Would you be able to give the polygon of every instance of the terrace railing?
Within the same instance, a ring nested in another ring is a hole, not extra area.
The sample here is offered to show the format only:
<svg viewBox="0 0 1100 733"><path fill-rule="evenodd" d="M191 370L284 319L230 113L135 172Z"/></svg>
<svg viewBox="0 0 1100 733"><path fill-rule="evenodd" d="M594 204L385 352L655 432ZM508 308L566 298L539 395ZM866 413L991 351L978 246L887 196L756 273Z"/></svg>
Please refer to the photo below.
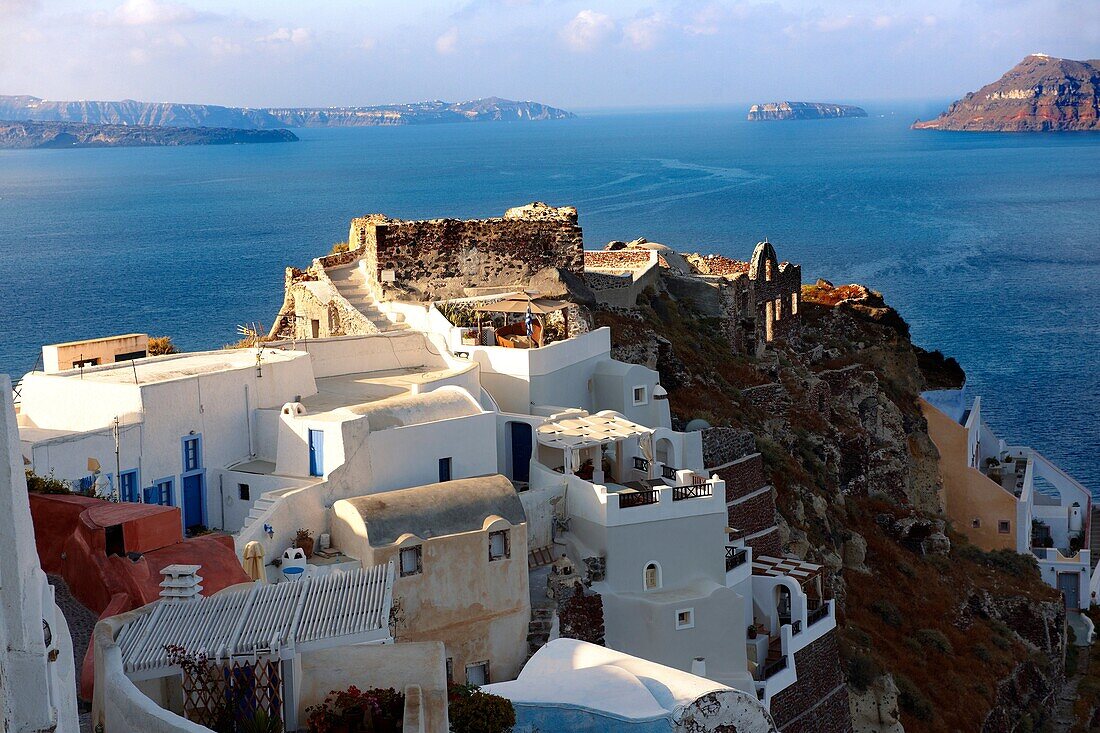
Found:
<svg viewBox="0 0 1100 733"><path fill-rule="evenodd" d="M725 565L727 573L745 563L747 558L747 552L745 548L738 548L731 546L726 546Z"/></svg>
<svg viewBox="0 0 1100 733"><path fill-rule="evenodd" d="M678 501L687 499L709 497L713 495L713 486L705 482L703 483L694 483L690 485L673 487L673 501Z"/></svg>
<svg viewBox="0 0 1100 733"><path fill-rule="evenodd" d="M676 476L676 469L671 466L662 464L662 478L670 480L675 480Z"/></svg>
<svg viewBox="0 0 1100 733"><path fill-rule="evenodd" d="M762 679L766 680L787 668L787 658L785 655L765 664L761 676Z"/></svg>
<svg viewBox="0 0 1100 733"><path fill-rule="evenodd" d="M650 465L649 460L643 457L637 456L633 456L633 463L634 469L648 473Z"/></svg>
<svg viewBox="0 0 1100 733"><path fill-rule="evenodd" d="M807 602L812 605L807 616L807 625L810 626L828 616L829 608L829 601L824 601L816 602L818 606L812 607L815 601L811 600Z"/></svg>
<svg viewBox="0 0 1100 733"><path fill-rule="evenodd" d="M621 492L617 494L620 509L630 508L658 503L659 497L659 491L655 489L650 490L627 492Z"/></svg>

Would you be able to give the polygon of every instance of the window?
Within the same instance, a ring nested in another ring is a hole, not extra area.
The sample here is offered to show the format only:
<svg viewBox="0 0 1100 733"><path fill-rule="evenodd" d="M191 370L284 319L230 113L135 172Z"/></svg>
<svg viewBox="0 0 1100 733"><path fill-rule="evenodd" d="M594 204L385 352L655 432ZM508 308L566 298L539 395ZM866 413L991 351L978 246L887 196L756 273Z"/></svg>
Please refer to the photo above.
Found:
<svg viewBox="0 0 1100 733"><path fill-rule="evenodd" d="M647 404L647 390L646 386L637 386L633 388L633 404L636 406Z"/></svg>
<svg viewBox="0 0 1100 733"><path fill-rule="evenodd" d="M661 588L661 573L659 565L653 562L645 565L644 576L644 589L648 591Z"/></svg>
<svg viewBox="0 0 1100 733"><path fill-rule="evenodd" d="M971 524L972 528L976 529L981 527L981 522L980 518L973 518Z"/></svg>
<svg viewBox="0 0 1100 733"><path fill-rule="evenodd" d="M1002 520L998 522L998 532L1002 534L1009 534L1011 530L1010 522L1007 520Z"/></svg>
<svg viewBox="0 0 1100 733"><path fill-rule="evenodd" d="M121 473L119 482L120 488L120 497L123 502L139 502L138 479L138 475L136 470L129 470Z"/></svg>
<svg viewBox="0 0 1100 733"><path fill-rule="evenodd" d="M184 444L183 463L185 471L189 471L198 470L201 465L201 458L199 442L199 437L184 438Z"/></svg>
<svg viewBox="0 0 1100 733"><path fill-rule="evenodd" d="M679 630L694 628L694 608L689 608L687 609L681 609L676 611L676 629Z"/></svg>
<svg viewBox="0 0 1100 733"><path fill-rule="evenodd" d="M165 506L174 506L173 487L174 482L172 478L164 478L154 482L152 486L145 489L145 502L151 504L157 504Z"/></svg>
<svg viewBox="0 0 1100 733"><path fill-rule="evenodd" d="M489 663L487 661L466 665L466 680L467 684L481 686L489 683Z"/></svg>
<svg viewBox="0 0 1100 733"><path fill-rule="evenodd" d="M791 294L791 315L798 315L798 306L799 294L796 292Z"/></svg>
<svg viewBox="0 0 1100 733"><path fill-rule="evenodd" d="M401 577L405 577L421 573L422 571L422 545L410 546L400 550L400 573Z"/></svg>
<svg viewBox="0 0 1100 733"><path fill-rule="evenodd" d="M438 464L439 482L443 482L450 481L452 477L452 458L450 457L439 458Z"/></svg>
<svg viewBox="0 0 1100 733"><path fill-rule="evenodd" d="M238 483L238 489L239 499L242 501L250 501L250 488L249 484L243 483Z"/></svg>
<svg viewBox="0 0 1100 733"><path fill-rule="evenodd" d="M454 681L454 665L452 657L446 657L446 675L448 684L453 683Z"/></svg>
<svg viewBox="0 0 1100 733"><path fill-rule="evenodd" d="M310 323L311 331L311 338L319 338L320 328L320 323L318 319L311 319Z"/></svg>
<svg viewBox="0 0 1100 733"><path fill-rule="evenodd" d="M509 534L508 530L489 532L489 560L494 561L510 557L510 549Z"/></svg>

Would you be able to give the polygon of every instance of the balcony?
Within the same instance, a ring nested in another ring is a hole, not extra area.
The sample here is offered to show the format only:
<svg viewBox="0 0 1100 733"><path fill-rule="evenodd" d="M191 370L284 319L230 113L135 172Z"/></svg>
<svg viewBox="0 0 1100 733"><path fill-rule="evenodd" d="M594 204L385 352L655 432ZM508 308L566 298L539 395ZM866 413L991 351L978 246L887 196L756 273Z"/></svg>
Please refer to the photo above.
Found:
<svg viewBox="0 0 1100 733"><path fill-rule="evenodd" d="M678 501L695 498L701 498L713 496L713 486L704 480L702 481L694 482L690 485L673 487L672 494L673 501Z"/></svg>
<svg viewBox="0 0 1100 733"><path fill-rule="evenodd" d="M760 674L760 680L766 680L774 676L787 668L787 656L785 655L774 660L767 662L764 666Z"/></svg>
<svg viewBox="0 0 1100 733"><path fill-rule="evenodd" d="M745 548L738 548L731 546L726 546L726 552L725 561L726 573L744 564L747 558L747 552Z"/></svg>
<svg viewBox="0 0 1100 733"><path fill-rule="evenodd" d="M635 470L648 474L650 467L650 461L644 457L634 456L633 459L633 466Z"/></svg>
<svg viewBox="0 0 1100 733"><path fill-rule="evenodd" d="M828 616L829 612L829 601L819 601L812 599L807 599L808 610L807 615L807 626L811 626Z"/></svg>
<svg viewBox="0 0 1100 733"><path fill-rule="evenodd" d="M656 489L623 491L618 493L618 508L624 509L654 504L658 503L659 497L659 491Z"/></svg>

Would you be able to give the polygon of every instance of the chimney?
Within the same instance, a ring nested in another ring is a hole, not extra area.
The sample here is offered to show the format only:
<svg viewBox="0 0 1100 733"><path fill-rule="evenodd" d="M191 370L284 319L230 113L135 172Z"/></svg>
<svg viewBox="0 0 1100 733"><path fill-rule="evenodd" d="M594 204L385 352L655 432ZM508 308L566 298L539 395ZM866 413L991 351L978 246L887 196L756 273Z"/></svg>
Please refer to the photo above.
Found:
<svg viewBox="0 0 1100 733"><path fill-rule="evenodd" d="M160 584L160 597L170 602L180 602L199 597L202 587L200 583L203 578L197 574L201 566L193 565L173 564L162 569L161 573L164 578Z"/></svg>
<svg viewBox="0 0 1100 733"><path fill-rule="evenodd" d="M692 662L691 669L691 674L701 677L706 677L706 666L705 657L695 657Z"/></svg>

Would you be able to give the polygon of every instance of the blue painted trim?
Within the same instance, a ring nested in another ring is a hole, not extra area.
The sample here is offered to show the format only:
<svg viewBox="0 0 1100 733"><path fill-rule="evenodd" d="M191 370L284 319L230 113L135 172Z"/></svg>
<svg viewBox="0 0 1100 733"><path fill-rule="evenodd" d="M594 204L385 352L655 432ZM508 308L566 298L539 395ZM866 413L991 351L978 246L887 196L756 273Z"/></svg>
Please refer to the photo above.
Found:
<svg viewBox="0 0 1100 733"><path fill-rule="evenodd" d="M175 497L175 492L176 476L168 476L154 480L153 487L157 494L157 503L162 505L175 507L177 504ZM162 504L162 498L160 494L160 486L165 483L169 485L167 494L168 504Z"/></svg>
<svg viewBox="0 0 1100 733"><path fill-rule="evenodd" d="M193 473L203 468L203 442L201 433L192 434L186 435L181 438L181 461L182 473ZM189 469L187 466L187 443L192 440L196 441L196 467Z"/></svg>
<svg viewBox="0 0 1100 733"><path fill-rule="evenodd" d="M119 484L120 500L131 503L138 503L141 499L141 489L139 469L122 470L119 474ZM133 493L124 495L126 482L125 478L132 475L133 479L130 489Z"/></svg>
<svg viewBox="0 0 1100 733"><path fill-rule="evenodd" d="M200 519L197 523L209 528L205 477L206 471L203 465L203 442L201 433L184 435L181 439L181 464L182 470L180 476L180 497L179 504L185 533L187 528L187 519L184 515L186 510L186 499L184 495L185 479L196 476L200 477L199 501L200 507ZM189 441L196 441L196 468L187 470L187 445Z"/></svg>

